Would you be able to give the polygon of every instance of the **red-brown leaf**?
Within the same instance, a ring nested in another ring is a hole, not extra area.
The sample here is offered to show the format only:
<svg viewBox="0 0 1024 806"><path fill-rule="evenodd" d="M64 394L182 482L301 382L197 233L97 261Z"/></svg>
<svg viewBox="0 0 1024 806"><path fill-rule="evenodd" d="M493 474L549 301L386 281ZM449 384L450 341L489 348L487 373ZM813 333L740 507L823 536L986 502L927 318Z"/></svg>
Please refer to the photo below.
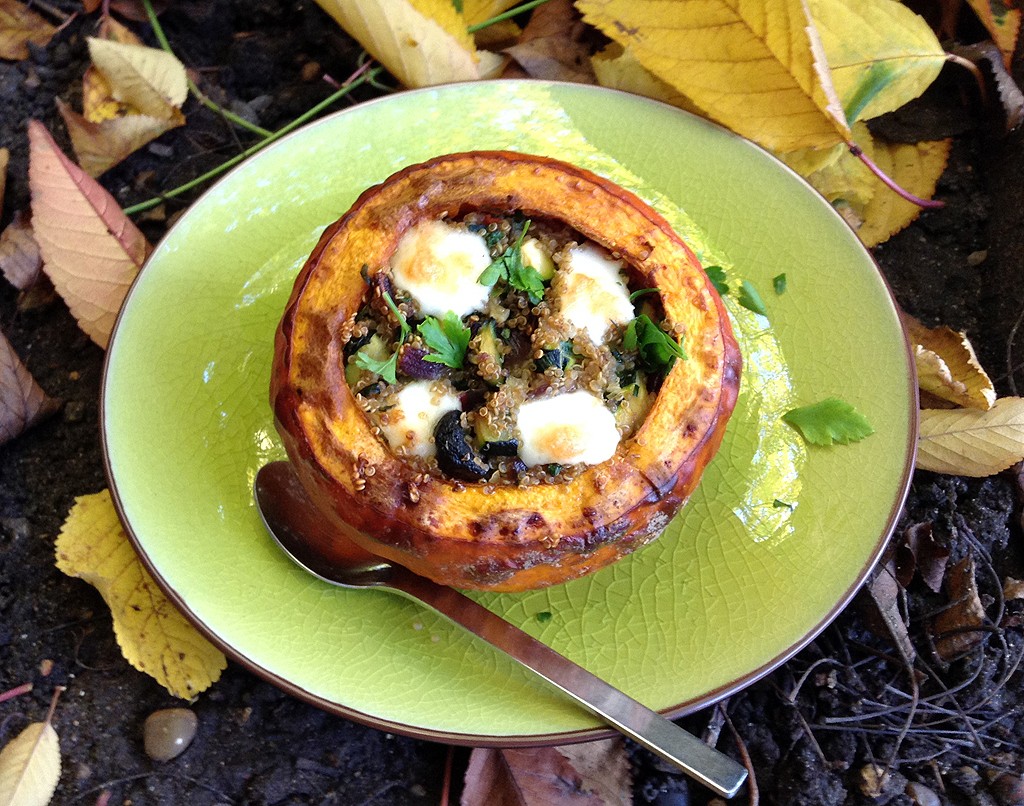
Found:
<svg viewBox="0 0 1024 806"><path fill-rule="evenodd" d="M609 806L593 787L588 786L579 772L556 747L539 747L538 748L508 749L477 748L472 751L466 773L461 806Z"/></svg>
<svg viewBox="0 0 1024 806"><path fill-rule="evenodd" d="M951 661L971 650L983 640L985 633L970 628L981 627L986 623L986 614L978 593L973 556L968 555L950 569L946 576L946 590L951 605L936 616L932 627L935 638L935 651L943 661Z"/></svg>
<svg viewBox="0 0 1024 806"><path fill-rule="evenodd" d="M44 126L35 120L29 122L30 162L29 175L35 236L43 257L45 271L84 331L101 347L106 347L118 312L129 287L151 248L143 235L123 212L109 193L62 152Z"/></svg>
<svg viewBox="0 0 1024 806"><path fill-rule="evenodd" d="M24 211L18 211L9 225L0 235L0 271L11 284L20 290L25 290L34 284L39 275L42 263L41 255L33 234L29 215Z"/></svg>
<svg viewBox="0 0 1024 806"><path fill-rule="evenodd" d="M0 332L0 445L12 439L34 424L48 416L59 408L59 402L49 397L38 385L15 353L5 336Z"/></svg>

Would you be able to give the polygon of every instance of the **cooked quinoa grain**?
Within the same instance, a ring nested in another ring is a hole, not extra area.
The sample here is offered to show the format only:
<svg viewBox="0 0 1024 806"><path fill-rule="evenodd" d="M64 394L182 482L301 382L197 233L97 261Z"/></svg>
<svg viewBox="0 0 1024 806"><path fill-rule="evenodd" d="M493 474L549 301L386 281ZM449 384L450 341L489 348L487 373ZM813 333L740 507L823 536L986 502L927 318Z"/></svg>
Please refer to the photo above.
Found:
<svg viewBox="0 0 1024 806"><path fill-rule="evenodd" d="M561 222L473 213L442 223L464 243L484 243L492 262L476 281L491 288L485 303L467 315L425 316L414 291L400 287L389 265L366 267L368 290L363 306L342 328L345 379L378 438L406 428L399 393L413 381L428 381L431 405L458 399L459 415L437 411L437 424L428 433L414 417L409 438L417 438L415 454L399 443L391 450L416 471L420 485L435 477L448 477L455 486L476 482L489 495L503 485L566 484L589 466L573 459L576 442L569 445L566 461L537 461L530 467L523 460L523 440L540 440L541 449L559 457L570 432L587 430L574 422L524 435L518 415L524 403L576 393L593 396L611 416L608 451L638 431L674 358L653 366L650 357L659 353L642 340L652 338L643 318L656 325L664 339L682 338L683 327L665 321L658 293L647 293L628 303L629 294L645 286L617 254L599 250ZM594 343L588 323L598 316L603 343ZM374 468L361 468L356 483L361 490ZM440 263L425 271L445 271ZM414 484L409 498L420 497ZM580 302L581 286L588 295Z"/></svg>

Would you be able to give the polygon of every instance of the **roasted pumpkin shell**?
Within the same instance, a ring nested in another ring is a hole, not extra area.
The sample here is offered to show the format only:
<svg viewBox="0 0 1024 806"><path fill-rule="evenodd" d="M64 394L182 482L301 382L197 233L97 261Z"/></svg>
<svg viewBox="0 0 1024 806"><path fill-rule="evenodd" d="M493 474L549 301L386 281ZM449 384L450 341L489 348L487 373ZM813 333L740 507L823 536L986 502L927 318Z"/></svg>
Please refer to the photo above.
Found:
<svg viewBox="0 0 1024 806"><path fill-rule="evenodd" d="M276 335L270 400L286 450L311 498L330 523L361 546L443 584L470 589L517 591L560 583L600 569L655 538L690 495L718 446L737 397L741 359L725 310L692 252L659 214L634 195L593 173L550 158L509 152L472 152L442 156L407 168L364 192L343 217L327 229L299 274ZM343 349L348 329L368 290L362 272L384 269L402 234L419 220L460 217L471 211L558 219L626 260L644 286L658 288L668 323L681 325L688 358L677 361L666 377L642 426L605 462L588 468L569 482L525 487L465 483L417 473L376 436L345 381Z"/></svg>

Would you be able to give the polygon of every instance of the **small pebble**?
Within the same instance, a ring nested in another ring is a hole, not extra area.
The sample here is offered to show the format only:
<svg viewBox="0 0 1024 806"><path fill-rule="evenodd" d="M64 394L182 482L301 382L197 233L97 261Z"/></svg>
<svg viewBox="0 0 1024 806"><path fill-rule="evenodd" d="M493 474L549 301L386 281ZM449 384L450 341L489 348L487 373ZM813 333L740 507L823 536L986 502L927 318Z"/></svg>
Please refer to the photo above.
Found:
<svg viewBox="0 0 1024 806"><path fill-rule="evenodd" d="M920 783L916 782L908 782L905 792L912 801L915 806L941 806L941 801L938 795L934 791Z"/></svg>
<svg viewBox="0 0 1024 806"><path fill-rule="evenodd" d="M155 761L168 761L180 755L191 743L196 733L198 722L195 712L184 708L172 708L155 711L144 722L144 747L147 755Z"/></svg>
<svg viewBox="0 0 1024 806"><path fill-rule="evenodd" d="M968 255L966 260L969 266L976 267L982 264L987 259L988 255L987 250L978 250Z"/></svg>

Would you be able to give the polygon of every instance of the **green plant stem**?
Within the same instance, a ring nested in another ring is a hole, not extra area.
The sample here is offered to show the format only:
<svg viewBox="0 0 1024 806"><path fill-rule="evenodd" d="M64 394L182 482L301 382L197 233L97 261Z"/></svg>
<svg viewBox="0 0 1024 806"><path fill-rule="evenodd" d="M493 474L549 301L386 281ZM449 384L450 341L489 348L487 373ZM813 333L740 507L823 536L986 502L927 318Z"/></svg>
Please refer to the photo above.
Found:
<svg viewBox="0 0 1024 806"><path fill-rule="evenodd" d="M191 93L206 107L219 114L227 120L262 137L268 137L273 133L220 106L201 91L196 83L186 74L186 82ZM173 56L174 54L170 44L160 23L150 0L142 0L148 19L159 44L162 49Z"/></svg>
<svg viewBox="0 0 1024 806"><path fill-rule="evenodd" d="M512 18L517 15L533 9L549 1L547 0L530 0L529 2L525 2L481 23L467 27L468 32L472 34L492 25Z"/></svg>
<svg viewBox="0 0 1024 806"><path fill-rule="evenodd" d="M167 199L174 198L190 190L219 175L303 124L362 84L373 80L384 69L378 66L341 86L338 90L308 110L300 116L245 150L198 177L158 196L124 209L125 214L132 215L151 209Z"/></svg>

